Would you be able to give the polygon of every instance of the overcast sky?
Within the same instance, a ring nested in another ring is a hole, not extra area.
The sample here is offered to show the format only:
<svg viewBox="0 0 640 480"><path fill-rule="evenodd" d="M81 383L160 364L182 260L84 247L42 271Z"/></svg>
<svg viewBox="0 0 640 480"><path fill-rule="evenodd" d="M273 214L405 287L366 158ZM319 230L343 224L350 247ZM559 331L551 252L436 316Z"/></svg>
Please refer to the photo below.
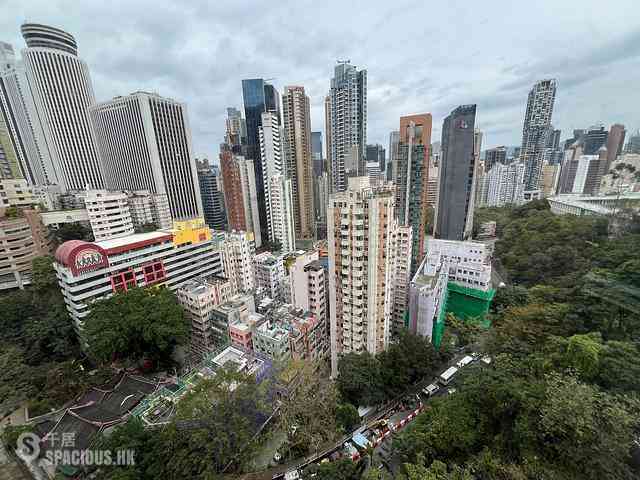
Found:
<svg viewBox="0 0 640 480"><path fill-rule="evenodd" d="M519 144L527 92L538 78L555 77L559 83L552 123L567 136L572 129L602 123L622 122L630 131L640 127L640 11L636 0L619 0L610 3L584 0L476 1L330 1L156 0L150 1L0 0L0 40L12 43L17 51L24 46L19 27L24 21L51 24L75 35L81 57L88 61L98 102L139 90L152 91L187 103L196 155L216 159L223 136L226 106L242 107L241 78L269 77L281 92L285 85L304 85L310 98L313 130L324 130L323 102L337 59L350 59L353 64L368 69L368 143L388 144L388 132L397 128L402 114L432 112L434 121L433 141L439 141L442 119L459 104L477 103L477 126L485 132L483 148Z"/></svg>

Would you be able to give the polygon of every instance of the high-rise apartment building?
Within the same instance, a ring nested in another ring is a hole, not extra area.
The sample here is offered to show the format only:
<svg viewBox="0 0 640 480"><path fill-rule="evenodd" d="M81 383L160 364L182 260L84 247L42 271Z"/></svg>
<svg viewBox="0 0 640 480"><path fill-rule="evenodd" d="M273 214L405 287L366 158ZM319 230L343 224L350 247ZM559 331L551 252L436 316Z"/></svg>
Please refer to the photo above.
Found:
<svg viewBox="0 0 640 480"><path fill-rule="evenodd" d="M283 129L280 125L279 116L274 112L266 112L262 114L262 120L259 128L260 150L260 159L263 178L264 198L264 204L266 209L267 223L267 233L270 241L276 241L274 226L272 220L274 215L271 204L270 179L275 176L284 174L284 168L283 159L284 153L282 141L284 136Z"/></svg>
<svg viewBox="0 0 640 480"><path fill-rule="evenodd" d="M275 87L260 78L242 80L243 99L246 127L247 143L245 157L254 162L255 178L255 185L257 194L259 221L261 231L268 232L266 201L264 182L264 174L262 168L260 142L260 126L262 126L262 114L266 112L274 112L280 124L280 101L279 94Z"/></svg>
<svg viewBox="0 0 640 480"><path fill-rule="evenodd" d="M316 250L313 251L298 253L292 262L289 267L289 277L291 293L291 303L296 307L312 313L325 327L325 331L327 331L326 326L327 320L326 297L328 293L325 289L325 271L319 261L319 252Z"/></svg>
<svg viewBox="0 0 640 480"><path fill-rule="evenodd" d="M556 91L556 81L552 79L538 81L529 92L523 127L523 133L520 156L525 164L525 200L530 200L536 197L536 193L539 189L540 177L544 152L551 129L551 123Z"/></svg>
<svg viewBox="0 0 640 480"><path fill-rule="evenodd" d="M327 209L329 204L329 199L331 183L329 173L325 171L319 176L314 179L315 200L314 204L316 212L316 238L326 238Z"/></svg>
<svg viewBox="0 0 640 480"><path fill-rule="evenodd" d="M226 222L222 176L218 167L210 165L206 159L201 162L196 161L200 194L202 202L205 221L210 228L217 230L226 230Z"/></svg>
<svg viewBox="0 0 640 480"><path fill-rule="evenodd" d="M474 150L475 141L474 133L476 105L466 105L455 108L450 115L445 118L442 132L441 153L439 167L439 184L438 201L436 207L434 236L441 239L462 240L468 237L471 233L473 221L473 210L475 177L477 172L475 162L476 158Z"/></svg>
<svg viewBox="0 0 640 480"><path fill-rule="evenodd" d="M392 336L397 336L402 329L407 327L408 314L409 286L412 276L411 270L412 258L412 251L415 245L413 238L414 233L411 226L397 226L392 229L392 234L390 238L390 249L392 261L391 274L389 285L392 290L390 327Z"/></svg>
<svg viewBox="0 0 640 480"><path fill-rule="evenodd" d="M311 151L313 163L313 171L314 177L320 176L325 169L323 157L322 132L319 132L311 132Z"/></svg>
<svg viewBox="0 0 640 480"><path fill-rule="evenodd" d="M220 154L220 161L223 183L223 188L229 229L253 233L256 249L262 245L262 240L258 209L258 197L255 182L254 162L239 155L235 155L228 149L223 149Z"/></svg>
<svg viewBox="0 0 640 480"><path fill-rule="evenodd" d="M312 239L314 235L314 206L313 183L313 165L311 153L311 131L309 98L302 86L286 86L282 97L284 133L284 146L286 163L285 176L291 180L296 237L302 239Z"/></svg>
<svg viewBox="0 0 640 480"><path fill-rule="evenodd" d="M367 176L349 179L349 187L346 191L335 193L331 196L328 211L328 238L329 274L331 359L332 377L337 375L338 360L341 355L352 352L358 353L366 351L376 355L387 347L389 340L393 288L391 288L394 260L390 247L390 240L395 227L393 190L390 186L370 187Z"/></svg>
<svg viewBox="0 0 640 480"><path fill-rule="evenodd" d="M281 252L290 252L295 250L296 230L295 232L294 204L292 179L283 177L285 176L278 174L270 177L268 181L268 188L270 197L269 204L270 241L279 243Z"/></svg>
<svg viewBox="0 0 640 480"><path fill-rule="evenodd" d="M411 251L411 265L412 271L419 265L423 256L424 232L427 213L427 185L429 177L429 165L432 119L430 113L400 117L399 141L396 156L394 182L396 188L395 195L395 211L400 225L412 227L413 233L412 238L413 244Z"/></svg>
<svg viewBox="0 0 640 480"><path fill-rule="evenodd" d="M365 153L367 122L367 70L359 70L348 62L338 62L335 68L335 74L331 81L331 86L329 96L329 106L330 122L326 127L330 132L327 147L330 153L333 192L346 191L349 176L365 175Z"/></svg>
<svg viewBox="0 0 640 480"><path fill-rule="evenodd" d="M193 153L191 132L185 104L152 93L136 92L126 96L117 97L109 101L99 103L89 109L101 156L108 188L114 190L149 190L154 194L167 194L173 219L183 220L202 216L202 202L198 185L197 170Z"/></svg>
<svg viewBox="0 0 640 480"><path fill-rule="evenodd" d="M268 251L254 256L253 262L255 273L255 288L272 299L279 299L282 295L283 280L285 276L284 264L282 256L277 256Z"/></svg>
<svg viewBox="0 0 640 480"><path fill-rule="evenodd" d="M9 62L3 66L2 95L3 114L15 139L14 144L29 180L40 185L51 184L60 185L63 190L81 190L87 187L101 189L104 185L103 174L87 108L96 102L87 64L77 56L77 43L72 35L57 28L38 24L23 24L20 30L28 47L22 50L22 63L13 66ZM8 56L6 47L2 56Z"/></svg>
<svg viewBox="0 0 640 480"><path fill-rule="evenodd" d="M507 149L504 145L485 150L484 168L485 172L489 172L496 163L507 164Z"/></svg>
<svg viewBox="0 0 640 480"><path fill-rule="evenodd" d="M478 183L479 193L479 206L484 206L497 207L514 204L518 204L522 202L523 194L523 184L525 165L521 162L513 162L507 165L498 162L494 164L490 170L482 176Z"/></svg>
<svg viewBox="0 0 640 480"><path fill-rule="evenodd" d="M255 274L253 264L253 258L255 255L255 246L253 235L247 232L242 232L235 231L231 232L224 232L218 233L218 239L223 256L224 269L225 275L231 283L233 293L244 293L252 291L255 287Z"/></svg>

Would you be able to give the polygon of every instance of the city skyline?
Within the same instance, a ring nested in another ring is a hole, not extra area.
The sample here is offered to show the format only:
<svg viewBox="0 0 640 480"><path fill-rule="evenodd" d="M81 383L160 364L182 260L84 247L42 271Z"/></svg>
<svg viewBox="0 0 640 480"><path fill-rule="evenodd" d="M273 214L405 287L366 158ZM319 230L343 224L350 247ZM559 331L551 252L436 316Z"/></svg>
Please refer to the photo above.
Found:
<svg viewBox="0 0 640 480"><path fill-rule="evenodd" d="M404 28L407 22L420 21L410 8L368 9L362 21L371 27L354 32L343 25L351 15L330 25L314 5L275 6L256 16L257 5L212 5L182 9L154 3L152 15L146 5L125 8L79 5L76 16L70 18L62 5L10 2L4 7L14 15L3 16L0 22L4 34L1 40L11 43L18 53L24 46L20 33L20 23L27 21L57 26L77 37L80 56L87 61L92 75L97 102L139 90L153 91L188 105L194 136L194 154L217 161L218 145L223 139L226 107L242 108L241 78L275 77L274 84L280 93L287 84L304 85L311 100L311 129L324 132L323 101L336 59L348 59L369 73L367 144L386 143L400 116L430 110L434 119L434 138L439 136L443 118L455 105L474 102L478 105L478 126L485 134L485 148L500 145L518 145L528 90L538 79L550 77L559 81L553 127L563 129L563 139L575 128L585 128L597 122L625 124L630 132L637 128L632 107L637 101L634 83L640 51L637 28L625 20L622 8L604 12L597 25L589 19L589 7L559 9L549 1L537 6L536 18L519 18L516 5L473 6L460 10L453 6L434 6L431 18L454 19L462 26L473 29L465 38L455 37L456 49L450 49L456 29L447 30L448 20L427 26L421 38L431 46L421 70L397 47L412 28ZM536 35L535 21L545 25L545 40L540 42ZM373 36L383 22L390 35ZM580 50L566 53L567 43L581 44ZM83 19L95 16L105 21L86 25ZM298 25L286 20L289 16L303 19ZM403 67L408 75L396 75ZM288 41L290 35L302 41ZM499 18L501 29L494 28Z"/></svg>

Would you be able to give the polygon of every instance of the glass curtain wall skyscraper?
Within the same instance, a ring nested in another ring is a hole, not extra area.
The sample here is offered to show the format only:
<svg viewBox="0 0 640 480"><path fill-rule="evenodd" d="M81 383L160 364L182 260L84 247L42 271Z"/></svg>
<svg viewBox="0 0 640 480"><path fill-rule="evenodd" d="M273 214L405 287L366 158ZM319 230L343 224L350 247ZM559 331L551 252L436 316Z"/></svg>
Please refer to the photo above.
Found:
<svg viewBox="0 0 640 480"><path fill-rule="evenodd" d="M255 181L258 200L258 210L261 228L263 232L268 232L267 215L265 200L265 190L260 151L260 140L259 133L262 122L262 113L267 112L275 112L280 122L280 101L279 94L273 85L266 83L263 78L242 80L243 101L245 116L247 142L246 157L253 161L255 172Z"/></svg>
<svg viewBox="0 0 640 480"><path fill-rule="evenodd" d="M476 171L474 146L475 142L474 136L476 105L464 105L456 108L450 115L446 117L443 124L439 173L440 178L438 199L436 207L436 222L434 232L435 238L453 240L464 240L470 236L473 216L473 194L474 178Z"/></svg>

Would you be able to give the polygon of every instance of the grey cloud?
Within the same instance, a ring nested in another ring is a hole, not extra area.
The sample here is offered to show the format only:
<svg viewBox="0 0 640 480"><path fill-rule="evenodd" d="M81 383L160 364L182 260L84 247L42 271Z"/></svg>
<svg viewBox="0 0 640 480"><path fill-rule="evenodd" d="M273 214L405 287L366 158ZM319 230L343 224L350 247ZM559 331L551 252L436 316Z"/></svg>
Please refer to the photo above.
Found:
<svg viewBox="0 0 640 480"><path fill-rule="evenodd" d="M311 100L313 130L324 130L323 104L336 59L347 58L360 67L369 69L368 141L387 144L389 131L397 129L400 115L429 111L434 117L433 139L438 141L441 121L459 103L478 103L478 125L485 130L486 146L519 143L527 92L535 81L550 75L558 79L559 88L554 117L555 126L567 129L601 120L609 123L618 121L636 128L636 112L628 106L640 103L640 94L631 82L620 82L620 78L637 77L640 48L640 25L627 14L636 10L634 0L622 0L615 9L604 9L594 0L565 0L562 10L554 0L536 1L536 15L521 14L525 6L505 0L481 3L455 2L442 3L365 1L285 2L193 0L185 3L165 0L86 2L67 0L1 0L0 40L9 41L19 50L23 44L18 28L24 20L46 23L63 28L78 38L80 54L89 64L98 101L137 90L150 90L187 102L197 155L215 156L224 133L225 107L242 105L241 78L272 77L278 89L291 84L304 85Z"/></svg>

